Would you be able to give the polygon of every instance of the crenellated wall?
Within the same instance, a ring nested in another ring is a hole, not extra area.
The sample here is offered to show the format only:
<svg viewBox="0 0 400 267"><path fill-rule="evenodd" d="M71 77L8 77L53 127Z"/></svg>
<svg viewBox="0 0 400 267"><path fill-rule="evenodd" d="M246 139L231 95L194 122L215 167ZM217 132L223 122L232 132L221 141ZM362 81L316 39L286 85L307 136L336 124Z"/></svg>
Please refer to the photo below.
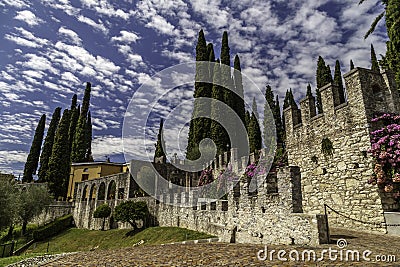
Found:
<svg viewBox="0 0 400 267"><path fill-rule="evenodd" d="M159 201L151 197L137 198L130 198L128 189L124 190L125 194L116 197L110 196L110 185L115 183L116 189L123 188L128 188L131 179L129 173L124 173L82 182L77 184L78 192L75 202L74 217L77 227L92 229L101 229L102 219L93 219L93 212L97 206L106 203L113 209L122 201L131 200L137 201L142 200L146 201L150 209L153 219L153 223L162 226L177 226L209 233L220 237L222 241L229 242L275 244L297 244L314 245L327 242L327 232L324 216L315 214L303 214L301 184L299 168L295 167L280 168L277 173L270 173L255 193L249 193L247 181L241 179L234 190L229 191L227 200L209 200L200 198L197 189L173 194L168 192L158 196ZM232 164L238 173L249 163L246 159L235 160L235 149L230 154ZM99 200L99 191L93 195L91 188L99 187L102 183L106 185L105 200ZM111 218L106 221L105 229L130 227L128 224L115 223ZM147 164L131 164L132 176L138 175L141 170L136 170L134 166L143 166ZM250 158L250 163L256 162L257 158L253 154ZM227 161L218 163L220 168L226 167ZM264 150L259 153L261 162ZM266 174L260 174L261 178L265 178Z"/></svg>
<svg viewBox="0 0 400 267"><path fill-rule="evenodd" d="M300 109L288 108L284 110L284 116L286 128L286 146L288 154L289 165L300 166L301 175L304 212L317 214L323 212L325 204L352 218L373 223L379 223L384 222L383 211L391 210L397 207L391 195L379 192L377 186L369 185L367 181L373 173L372 167L373 159L367 152L370 147L370 133L374 126L369 122L376 112L399 112L399 97L392 74L388 72L380 73L361 68L356 68L344 75L347 97L347 102L340 103L337 86L329 84L320 89L323 110L323 114L316 114L314 97L308 97L300 101ZM330 225L376 231L385 230L370 225L350 220L332 213L329 216ZM333 144L333 156L322 155L321 144L323 138L328 138Z"/></svg>
<svg viewBox="0 0 400 267"><path fill-rule="evenodd" d="M240 181L240 196L235 195L233 191L229 192L227 200L219 200L206 204L196 198L196 191L190 193L174 194L172 204L161 203L157 216L160 226L177 226L216 235L224 242L271 244L292 244L315 245L327 242L327 235L325 217L321 215L312 215L302 213L299 169L295 167L280 168L277 175L278 193L268 193L265 186L258 191L258 195L247 193L247 181ZM181 207L177 204L186 202L198 204L194 207Z"/></svg>

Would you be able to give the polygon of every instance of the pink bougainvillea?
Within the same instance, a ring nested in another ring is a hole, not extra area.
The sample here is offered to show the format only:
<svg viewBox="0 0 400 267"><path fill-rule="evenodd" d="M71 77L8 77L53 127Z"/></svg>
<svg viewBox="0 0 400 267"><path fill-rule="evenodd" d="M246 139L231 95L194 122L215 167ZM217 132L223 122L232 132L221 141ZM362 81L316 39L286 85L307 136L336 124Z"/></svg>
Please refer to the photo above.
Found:
<svg viewBox="0 0 400 267"><path fill-rule="evenodd" d="M374 170L374 174L368 181L369 183L377 185L386 192L393 192L393 194L399 201L400 191L400 115L385 113L371 120L372 122L382 124L381 128L371 133L371 148L367 151L375 158Z"/></svg>

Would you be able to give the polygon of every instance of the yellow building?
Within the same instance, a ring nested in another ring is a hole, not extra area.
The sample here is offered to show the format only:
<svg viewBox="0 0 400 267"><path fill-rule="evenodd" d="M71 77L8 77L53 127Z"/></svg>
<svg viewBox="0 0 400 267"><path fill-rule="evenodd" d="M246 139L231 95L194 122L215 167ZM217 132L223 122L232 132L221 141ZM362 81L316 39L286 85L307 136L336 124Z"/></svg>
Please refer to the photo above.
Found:
<svg viewBox="0 0 400 267"><path fill-rule="evenodd" d="M73 200L75 187L75 183L90 180L96 179L101 177L110 175L129 171L128 164L124 163L114 163L106 161L104 162L94 162L76 163L72 163L71 166L70 176L69 180L67 198Z"/></svg>

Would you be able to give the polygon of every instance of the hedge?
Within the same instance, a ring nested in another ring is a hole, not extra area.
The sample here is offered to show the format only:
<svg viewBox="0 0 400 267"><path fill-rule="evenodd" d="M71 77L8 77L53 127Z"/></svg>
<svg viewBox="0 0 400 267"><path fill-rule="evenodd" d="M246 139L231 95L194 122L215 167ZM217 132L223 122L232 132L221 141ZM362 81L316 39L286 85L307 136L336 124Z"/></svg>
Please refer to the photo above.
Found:
<svg viewBox="0 0 400 267"><path fill-rule="evenodd" d="M72 214L57 218L52 222L38 229L33 232L33 239L36 241L41 241L53 236L68 228L72 226L73 217Z"/></svg>

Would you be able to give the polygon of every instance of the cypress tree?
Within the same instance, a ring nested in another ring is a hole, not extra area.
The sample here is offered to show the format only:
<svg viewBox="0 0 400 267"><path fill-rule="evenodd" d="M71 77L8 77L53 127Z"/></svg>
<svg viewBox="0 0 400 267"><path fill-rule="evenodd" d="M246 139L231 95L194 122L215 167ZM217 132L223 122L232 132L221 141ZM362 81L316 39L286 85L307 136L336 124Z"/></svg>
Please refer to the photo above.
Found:
<svg viewBox="0 0 400 267"><path fill-rule="evenodd" d="M223 101L231 110L236 111L238 107L235 107L235 95L233 83L234 83L231 76L230 61L230 50L228 40L228 35L225 30L222 37L221 54L221 83L223 87L223 91L224 97ZM232 127L234 123L230 116L226 116L224 119L226 123ZM229 145L229 138L225 142ZM223 150L226 151L227 147Z"/></svg>
<svg viewBox="0 0 400 267"><path fill-rule="evenodd" d="M355 68L354 65L353 61L351 59L350 62L350 70L353 70Z"/></svg>
<svg viewBox="0 0 400 267"><path fill-rule="evenodd" d="M35 131L34 137L31 146L24 169L23 177L22 181L25 182L32 182L33 178L33 175L37 173L36 172L38 165L39 158L42 144L45 126L45 122L46 118L45 114L43 114L40 119Z"/></svg>
<svg viewBox="0 0 400 267"><path fill-rule="evenodd" d="M244 124L245 122L245 112L244 93L242 79L241 69L240 60L238 55L236 55L234 59L234 69L236 70L234 73L234 82L236 94L234 96L234 109L237 114Z"/></svg>
<svg viewBox="0 0 400 267"><path fill-rule="evenodd" d="M157 159L155 158L164 157L164 164L166 161L166 156L164 151L165 145L165 144L162 132L163 130L163 123L164 123L163 119L160 120L160 124L159 131L157 137L157 141L155 145L155 150L154 161Z"/></svg>
<svg viewBox="0 0 400 267"><path fill-rule="evenodd" d="M196 71L195 84L194 99L195 97L194 106L192 116L192 120L190 121L189 132L189 136L186 154L186 158L190 160L194 160L199 158L200 156L199 148L198 147L201 140L210 136L210 127L211 121L207 118L199 118L202 117L209 117L210 111L208 106L208 108L202 103L196 99L200 97L210 98L211 96L210 85L206 83L197 81L208 79L207 78L210 73L207 67L205 69L205 65L200 63L201 64L196 64ZM203 30L200 30L198 37L198 41L196 47L196 62L205 61L209 61L209 55L207 52L207 46Z"/></svg>
<svg viewBox="0 0 400 267"><path fill-rule="evenodd" d="M274 124L276 128L276 116L275 112L276 112L275 106L276 106L272 89L270 85L266 86L265 96L266 102L265 101L264 112L264 123L263 121L264 127L264 140L266 140L273 134L277 135L276 134L276 133L277 132L273 133L270 131L270 127L273 123ZM267 111L269 111L270 109L271 113ZM272 116L271 118L271 114L272 112Z"/></svg>
<svg viewBox="0 0 400 267"><path fill-rule="evenodd" d="M251 112L247 111L245 113L245 124L247 132L249 133L250 117L250 113Z"/></svg>
<svg viewBox="0 0 400 267"><path fill-rule="evenodd" d="M329 65L326 66L326 71L324 75L324 79L325 79L324 85L328 84L333 82L332 73Z"/></svg>
<svg viewBox="0 0 400 267"><path fill-rule="evenodd" d="M335 66L334 81L333 83L337 86L338 86L338 91L340 103L344 103L345 102L345 98L344 89L342 78L341 69L340 65L339 60L336 60Z"/></svg>
<svg viewBox="0 0 400 267"><path fill-rule="evenodd" d="M90 101L91 83L87 82L83 99L82 104L81 110L75 130L74 136L72 144L72 150L70 156L71 162L84 162L89 159L87 158L88 154L87 154L89 149L87 146L88 144L86 135L87 131L87 119L89 108ZM70 123L67 132L69 132L70 126ZM68 116L71 117L71 115Z"/></svg>
<svg viewBox="0 0 400 267"><path fill-rule="evenodd" d="M78 121L80 112L80 106L71 109L70 114L71 112L70 121L69 132L69 136L70 150L72 154L72 149L74 137Z"/></svg>
<svg viewBox="0 0 400 267"><path fill-rule="evenodd" d="M86 131L85 132L86 146L85 144L86 149L85 160L87 162L91 162L95 161L93 159L91 147L92 139L92 126L91 117L91 113L89 110L88 115L85 128Z"/></svg>
<svg viewBox="0 0 400 267"><path fill-rule="evenodd" d="M280 108L279 97L280 96L276 95L274 111L275 120L276 126L277 136L277 140L278 144L282 144L284 140L284 127L281 115Z"/></svg>
<svg viewBox="0 0 400 267"><path fill-rule="evenodd" d="M321 95L319 89L328 84L333 82L331 71L329 65L326 65L324 59L320 56L319 56L317 64L316 79L317 84L316 95L316 104L318 111L318 113L323 113L323 111L321 99Z"/></svg>
<svg viewBox="0 0 400 267"><path fill-rule="evenodd" d="M55 199L58 199L58 197L65 197L67 192L70 168L69 153L69 137L68 132L70 121L70 113L68 109L64 110L64 111L55 135L54 143L51 156L49 160L48 169L46 175L46 180L48 184L50 192L54 195Z"/></svg>
<svg viewBox="0 0 400 267"><path fill-rule="evenodd" d="M77 107L77 96L75 93L72 98L71 105L71 106L70 110L76 109Z"/></svg>
<svg viewBox="0 0 400 267"><path fill-rule="evenodd" d="M308 83L306 95L308 97L312 97L312 92L310 83L309 85Z"/></svg>
<svg viewBox="0 0 400 267"><path fill-rule="evenodd" d="M257 105L255 99L256 98L253 98L252 111L251 118L250 116L249 133L249 139L250 153L252 153L256 151L256 150L260 150L262 146L262 139L261 132L258 120L258 116Z"/></svg>
<svg viewBox="0 0 400 267"><path fill-rule="evenodd" d="M211 115L211 137L215 144L217 148L217 154L219 155L223 153L226 149L229 144L229 138L227 133L224 127L217 121L223 121L225 118L224 113L224 109L221 105L224 99L223 88L217 84L221 84L221 70L220 65L216 62L214 69L214 74L212 92Z"/></svg>
<svg viewBox="0 0 400 267"><path fill-rule="evenodd" d="M91 83L89 82L87 82L86 86L82 103L81 111L81 115L86 118L89 110L90 100L91 87Z"/></svg>
<svg viewBox="0 0 400 267"><path fill-rule="evenodd" d="M286 91L284 100L283 109L284 110L290 106L289 99L289 89L286 90L288 91Z"/></svg>
<svg viewBox="0 0 400 267"><path fill-rule="evenodd" d="M379 64L377 59L375 51L373 46L371 43L371 64L372 62L371 70L373 71L380 72Z"/></svg>
<svg viewBox="0 0 400 267"><path fill-rule="evenodd" d="M40 167L38 171L38 175L40 183L41 182L45 182L46 174L46 173L48 169L48 165L49 159L51 155L54 142L55 135L61 115L61 108L57 107L54 112L51 119L45 140L43 145L42 152L40 156Z"/></svg>

